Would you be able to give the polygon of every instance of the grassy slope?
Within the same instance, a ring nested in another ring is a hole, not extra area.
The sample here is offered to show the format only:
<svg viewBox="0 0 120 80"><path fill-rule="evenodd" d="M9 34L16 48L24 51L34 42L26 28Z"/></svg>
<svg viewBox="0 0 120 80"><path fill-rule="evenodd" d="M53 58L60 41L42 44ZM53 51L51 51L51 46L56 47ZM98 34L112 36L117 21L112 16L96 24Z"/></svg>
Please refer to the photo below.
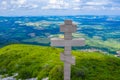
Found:
<svg viewBox="0 0 120 80"><path fill-rule="evenodd" d="M31 45L17 44L13 44L15 45L10 45L0 49L0 74L7 74L12 75L12 73L16 73L20 74L16 77L19 78L21 78L26 79L24 78L38 77L38 80L41 80L42 78L49 77L49 80L63 80L63 62L60 61L59 56L60 58L59 53L64 50L61 49L50 47L35 46ZM76 58L76 65L74 66L72 66L72 80L120 80L120 58L117 58L111 55L104 55L97 52L85 52L73 51L73 54Z"/></svg>

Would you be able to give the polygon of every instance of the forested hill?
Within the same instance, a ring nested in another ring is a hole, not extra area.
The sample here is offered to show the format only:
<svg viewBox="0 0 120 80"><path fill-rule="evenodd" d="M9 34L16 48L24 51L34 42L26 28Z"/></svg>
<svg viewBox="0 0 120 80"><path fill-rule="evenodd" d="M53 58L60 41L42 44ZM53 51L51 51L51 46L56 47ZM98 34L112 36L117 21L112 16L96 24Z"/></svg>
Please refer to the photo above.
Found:
<svg viewBox="0 0 120 80"><path fill-rule="evenodd" d="M63 62L60 61L60 52L64 50L62 49L51 47L47 47L30 45L20 44L15 44L13 45L9 45L0 49L0 75L3 75L5 78L7 73L8 74L7 76L11 76L16 73L18 73L18 75L14 77L16 77L16 79L20 79L37 78L38 80L42 80L44 78L48 77L49 79L50 80L63 80ZM116 57L115 57L112 55L108 55L97 52L87 52L77 51L73 51L72 53L76 58L76 65L74 66L72 66L72 71L71 80L120 80L120 58Z"/></svg>

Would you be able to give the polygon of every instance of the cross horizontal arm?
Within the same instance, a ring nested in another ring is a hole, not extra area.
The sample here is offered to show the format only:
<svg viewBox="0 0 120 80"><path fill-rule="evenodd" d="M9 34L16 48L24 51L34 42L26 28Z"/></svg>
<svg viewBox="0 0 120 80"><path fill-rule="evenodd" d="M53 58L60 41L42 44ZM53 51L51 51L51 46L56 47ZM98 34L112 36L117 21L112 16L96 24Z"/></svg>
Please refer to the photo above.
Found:
<svg viewBox="0 0 120 80"><path fill-rule="evenodd" d="M69 46L73 47L71 46L84 46L85 42L85 39L83 38L79 38L70 40L66 40L57 38L52 38L51 41L51 46L56 46L60 47Z"/></svg>

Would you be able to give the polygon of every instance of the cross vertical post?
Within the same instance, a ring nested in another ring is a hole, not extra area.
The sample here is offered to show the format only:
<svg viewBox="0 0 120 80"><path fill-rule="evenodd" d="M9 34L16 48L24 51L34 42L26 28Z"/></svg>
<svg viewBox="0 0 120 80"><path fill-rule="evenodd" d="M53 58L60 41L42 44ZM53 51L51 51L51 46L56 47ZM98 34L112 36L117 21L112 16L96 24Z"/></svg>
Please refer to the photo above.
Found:
<svg viewBox="0 0 120 80"><path fill-rule="evenodd" d="M60 25L60 32L64 32L64 39L54 38L51 39L51 46L55 46L64 47L64 53L61 53L60 56L61 59L64 63L64 80L70 80L71 76L71 64L75 65L75 56L74 58L71 54L72 46L84 46L85 44L85 39L83 38L72 39L72 34L74 31L75 33L77 28L76 25L72 23L72 20L65 20L63 25Z"/></svg>

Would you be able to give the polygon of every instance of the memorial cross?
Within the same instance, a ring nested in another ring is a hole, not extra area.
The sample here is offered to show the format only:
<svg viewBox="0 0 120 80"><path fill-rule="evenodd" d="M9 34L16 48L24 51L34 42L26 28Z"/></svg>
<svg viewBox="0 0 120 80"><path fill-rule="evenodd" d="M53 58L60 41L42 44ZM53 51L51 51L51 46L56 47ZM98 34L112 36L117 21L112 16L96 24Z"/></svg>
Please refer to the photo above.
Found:
<svg viewBox="0 0 120 80"><path fill-rule="evenodd" d="M55 46L64 47L64 53L61 53L60 58L61 56L61 59L64 63L64 80L70 80L71 74L71 64L75 65L75 56L74 58L71 54L72 46L84 46L85 42L84 38L82 38L72 39L72 34L74 31L75 33L77 28L76 25L72 23L72 20L65 20L64 23L66 24L60 25L60 32L64 32L64 39L56 38L52 38L51 41L51 46Z"/></svg>

